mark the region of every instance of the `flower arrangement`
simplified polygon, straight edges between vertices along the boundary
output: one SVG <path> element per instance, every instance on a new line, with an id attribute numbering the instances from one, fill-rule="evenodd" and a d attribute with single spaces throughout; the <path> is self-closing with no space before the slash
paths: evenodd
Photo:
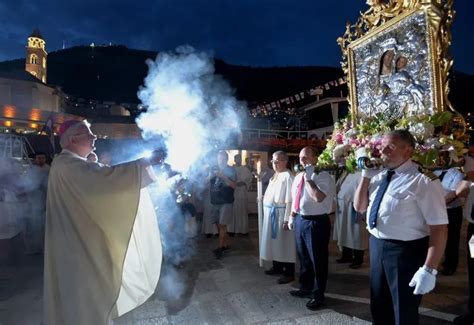
<path id="1" fill-rule="evenodd" d="M 462 118 L 450 112 L 445 111 L 430 115 L 407 116 L 398 120 L 390 121 L 380 114 L 363 120 L 354 125 L 350 116 L 335 123 L 332 135 L 327 141 L 326 147 L 319 157 L 317 165 L 322 168 L 338 168 L 343 167 L 352 173 L 357 169 L 355 151 L 362 147 L 366 148 L 370 158 L 379 158 L 383 134 L 393 129 L 408 129 L 417 142 L 414 154 L 412 159 L 429 168 L 441 168 L 459 164 L 467 150 L 464 144 L 467 139 L 463 127 Z"/>

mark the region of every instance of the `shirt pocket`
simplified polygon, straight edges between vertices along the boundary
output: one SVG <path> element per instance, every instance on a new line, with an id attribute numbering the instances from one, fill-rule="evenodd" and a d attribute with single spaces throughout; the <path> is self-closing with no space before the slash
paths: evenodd
<path id="1" fill-rule="evenodd" d="M 403 216 L 413 213 L 416 203 L 414 196 L 408 192 L 396 193 L 398 192 L 392 193 L 386 193 L 387 197 L 387 208 L 390 214 L 403 214 Z"/>

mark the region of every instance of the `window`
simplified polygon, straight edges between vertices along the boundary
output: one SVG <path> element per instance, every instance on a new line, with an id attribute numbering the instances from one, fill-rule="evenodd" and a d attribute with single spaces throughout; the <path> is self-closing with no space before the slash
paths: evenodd
<path id="1" fill-rule="evenodd" d="M 43 68 L 46 68 L 46 59 L 47 58 L 43 57 L 42 64 Z"/>
<path id="2" fill-rule="evenodd" d="M 31 54 L 30 57 L 30 64 L 38 64 L 38 56 L 35 54 Z"/>

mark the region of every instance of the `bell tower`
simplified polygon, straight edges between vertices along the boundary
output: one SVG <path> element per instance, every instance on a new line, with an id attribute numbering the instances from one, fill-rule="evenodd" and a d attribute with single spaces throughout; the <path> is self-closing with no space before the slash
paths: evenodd
<path id="1" fill-rule="evenodd" d="M 38 29 L 36 28 L 33 32 L 28 38 L 28 43 L 26 49 L 26 55 L 25 70 L 30 73 L 38 79 L 45 83 L 47 82 L 47 53 L 45 49 L 45 42 Z"/>

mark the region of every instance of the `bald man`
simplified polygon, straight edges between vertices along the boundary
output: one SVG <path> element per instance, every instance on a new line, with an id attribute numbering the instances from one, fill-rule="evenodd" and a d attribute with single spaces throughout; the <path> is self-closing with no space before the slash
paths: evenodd
<path id="1" fill-rule="evenodd" d="M 295 228 L 297 254 L 300 261 L 300 289 L 291 291 L 290 294 L 297 297 L 311 297 L 305 306 L 311 310 L 319 309 L 324 303 L 328 271 L 328 247 L 330 235 L 330 220 L 328 214 L 331 210 L 335 193 L 335 182 L 332 176 L 324 171 L 315 173 L 316 152 L 310 147 L 305 147 L 300 152 L 299 159 L 305 170 L 296 176 L 292 186 L 292 214 L 289 221 L 290 228 Z"/>

